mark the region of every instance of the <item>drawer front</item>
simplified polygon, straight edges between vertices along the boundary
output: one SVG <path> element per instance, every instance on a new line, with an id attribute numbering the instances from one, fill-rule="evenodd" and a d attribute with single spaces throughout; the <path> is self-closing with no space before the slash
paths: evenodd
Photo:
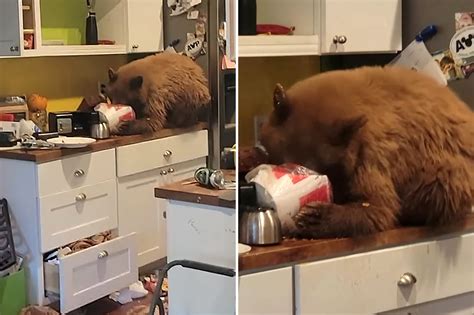
<path id="1" fill-rule="evenodd" d="M 96 234 L 106 230 L 112 229 L 117 227 L 117 203 L 116 184 L 115 180 L 110 180 L 99 184 L 87 186 L 69 191 L 40 198 L 39 200 L 41 231 L 41 247 L 43 252 L 65 245 L 76 240 Z"/>
<path id="2" fill-rule="evenodd" d="M 64 257 L 60 261 L 59 266 L 60 298 L 61 312 L 66 313 L 71 311 L 120 289 L 127 287 L 138 279 L 138 270 L 136 262 L 136 255 L 134 235 L 133 233 L 126 236 L 116 238 L 112 240 Z"/>
<path id="3" fill-rule="evenodd" d="M 291 266 L 290 267 L 247 275 L 239 277 L 239 314 L 248 315 L 284 315 L 293 314 L 293 278 Z"/>
<path id="4" fill-rule="evenodd" d="M 38 165 L 39 196 L 41 197 L 66 191 L 84 186 L 96 184 L 115 178 L 115 149 L 111 149 L 92 153 L 89 153 L 50 162 Z"/>
<path id="5" fill-rule="evenodd" d="M 297 314 L 356 313 L 364 314 L 381 312 L 431 301 L 469 292 L 474 290 L 474 233 L 447 239 L 404 246 L 367 253 L 332 259 L 295 266 L 295 297 Z M 417 278 L 416 284 L 401 287 L 397 284 L 403 274 L 409 272 Z"/>
<path id="6" fill-rule="evenodd" d="M 117 159 L 117 176 L 120 177 L 131 175 L 150 170 L 202 157 L 208 156 L 208 134 L 206 129 L 201 131 L 175 136 L 119 147 L 116 149 Z"/>

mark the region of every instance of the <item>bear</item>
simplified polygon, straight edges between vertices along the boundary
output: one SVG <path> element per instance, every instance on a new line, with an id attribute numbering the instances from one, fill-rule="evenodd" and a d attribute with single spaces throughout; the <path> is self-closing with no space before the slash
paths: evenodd
<path id="1" fill-rule="evenodd" d="M 286 233 L 292 238 L 313 238 L 355 237 L 392 229 L 401 225 L 420 226 L 436 226 L 450 224 L 464 218 L 471 210 L 474 203 L 474 115 L 471 109 L 447 87 L 439 84 L 426 75 L 412 70 L 394 66 L 379 67 L 364 67 L 348 70 L 338 70 L 321 73 L 296 83 L 286 91 L 280 84 L 276 86 L 273 97 L 274 109 L 261 129 L 260 142 L 267 151 L 270 162 L 274 164 L 289 162 L 305 166 L 329 177 L 333 192 L 333 203 L 304 206 L 293 218 L 296 227 Z"/>
<path id="2" fill-rule="evenodd" d="M 198 122 L 198 117 L 207 107 L 211 100 L 207 80 L 202 68 L 187 56 L 169 52 L 164 52 L 133 61 L 121 67 L 116 71 L 108 69 L 109 82 L 105 85 L 104 94 L 115 104 L 122 104 L 131 106 L 134 110 L 137 119 L 129 122 L 123 122 L 119 128 L 119 134 L 138 134 L 155 132 L 165 128 L 175 128 L 188 127 Z"/>

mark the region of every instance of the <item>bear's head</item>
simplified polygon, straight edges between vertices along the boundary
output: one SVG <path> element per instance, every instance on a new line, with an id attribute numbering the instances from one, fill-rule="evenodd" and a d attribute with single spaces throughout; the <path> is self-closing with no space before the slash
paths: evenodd
<path id="1" fill-rule="evenodd" d="M 144 77 L 136 73 L 132 75 L 127 72 L 131 71 L 115 71 L 112 69 L 108 70 L 109 81 L 104 90 L 106 96 L 108 96 L 113 104 L 122 104 L 131 106 L 134 110 L 138 118 L 143 116 L 146 104 L 146 95 L 144 87 Z"/>
<path id="2" fill-rule="evenodd" d="M 343 115 L 339 116 L 336 109 L 331 107 L 331 98 L 326 98 L 324 93 L 315 93 L 310 89 L 299 86 L 297 89 L 290 88 L 287 93 L 281 85 L 278 83 L 274 91 L 273 102 L 274 108 L 269 118 L 262 126 L 260 141 L 267 151 L 272 164 L 278 164 L 287 162 L 300 164 L 323 174 L 329 174 L 335 172 L 340 172 L 341 167 L 346 168 L 348 149 L 360 128 L 366 124 L 367 120 L 365 116 Z"/>

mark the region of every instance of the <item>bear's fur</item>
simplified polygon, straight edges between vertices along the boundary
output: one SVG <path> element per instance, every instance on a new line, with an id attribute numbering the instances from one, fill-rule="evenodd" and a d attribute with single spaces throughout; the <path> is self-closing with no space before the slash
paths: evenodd
<path id="1" fill-rule="evenodd" d="M 109 82 L 105 89 L 105 93 L 114 104 L 123 104 L 132 106 L 136 114 L 137 120 L 120 125 L 120 133 L 125 134 L 145 133 L 154 132 L 166 127 L 186 127 L 197 123 L 199 113 L 209 104 L 211 99 L 206 78 L 202 69 L 188 57 L 173 53 L 164 52 L 131 62 L 121 67 L 116 71 L 109 69 Z"/>
<path id="2" fill-rule="evenodd" d="M 329 176 L 333 188 L 334 203 L 302 208 L 294 218 L 297 227 L 289 233 L 294 237 L 315 238 L 353 236 L 391 229 L 400 224 L 415 225 L 442 225 L 461 219 L 470 211 L 474 201 L 474 113 L 448 88 L 417 72 L 395 67 L 365 67 L 356 69 L 323 73 L 299 82 L 285 92 L 281 85 L 277 85 L 274 96 L 274 110 L 268 121 L 262 128 L 261 140 L 268 152 L 273 163 L 296 162 Z"/>

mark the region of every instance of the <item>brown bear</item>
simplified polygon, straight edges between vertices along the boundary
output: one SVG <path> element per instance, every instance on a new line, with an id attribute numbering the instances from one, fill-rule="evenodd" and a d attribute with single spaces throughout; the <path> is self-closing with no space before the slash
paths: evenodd
<path id="1" fill-rule="evenodd" d="M 274 95 L 274 109 L 269 119 L 262 128 L 261 141 L 273 163 L 290 162 L 298 163 L 328 176 L 333 186 L 334 203 L 302 208 L 294 218 L 296 229 L 289 232 L 291 236 L 302 238 L 346 237 L 366 234 L 393 228 L 400 224 L 413 225 L 442 225 L 464 218 L 474 203 L 474 113 L 449 88 L 440 85 L 430 78 L 411 70 L 394 67 L 365 67 L 351 70 L 329 72 L 313 76 L 297 83 L 285 92 L 281 85 L 277 85 Z"/>
<path id="2" fill-rule="evenodd" d="M 116 71 L 109 69 L 109 81 L 105 88 L 105 93 L 112 103 L 129 105 L 134 108 L 137 120 L 121 124 L 119 129 L 121 134 L 131 134 L 155 132 L 166 127 L 186 127 L 197 123 L 198 116 L 211 101 L 207 80 L 201 67 L 188 57 L 179 54 L 164 52 L 133 61 L 121 67 Z"/>

